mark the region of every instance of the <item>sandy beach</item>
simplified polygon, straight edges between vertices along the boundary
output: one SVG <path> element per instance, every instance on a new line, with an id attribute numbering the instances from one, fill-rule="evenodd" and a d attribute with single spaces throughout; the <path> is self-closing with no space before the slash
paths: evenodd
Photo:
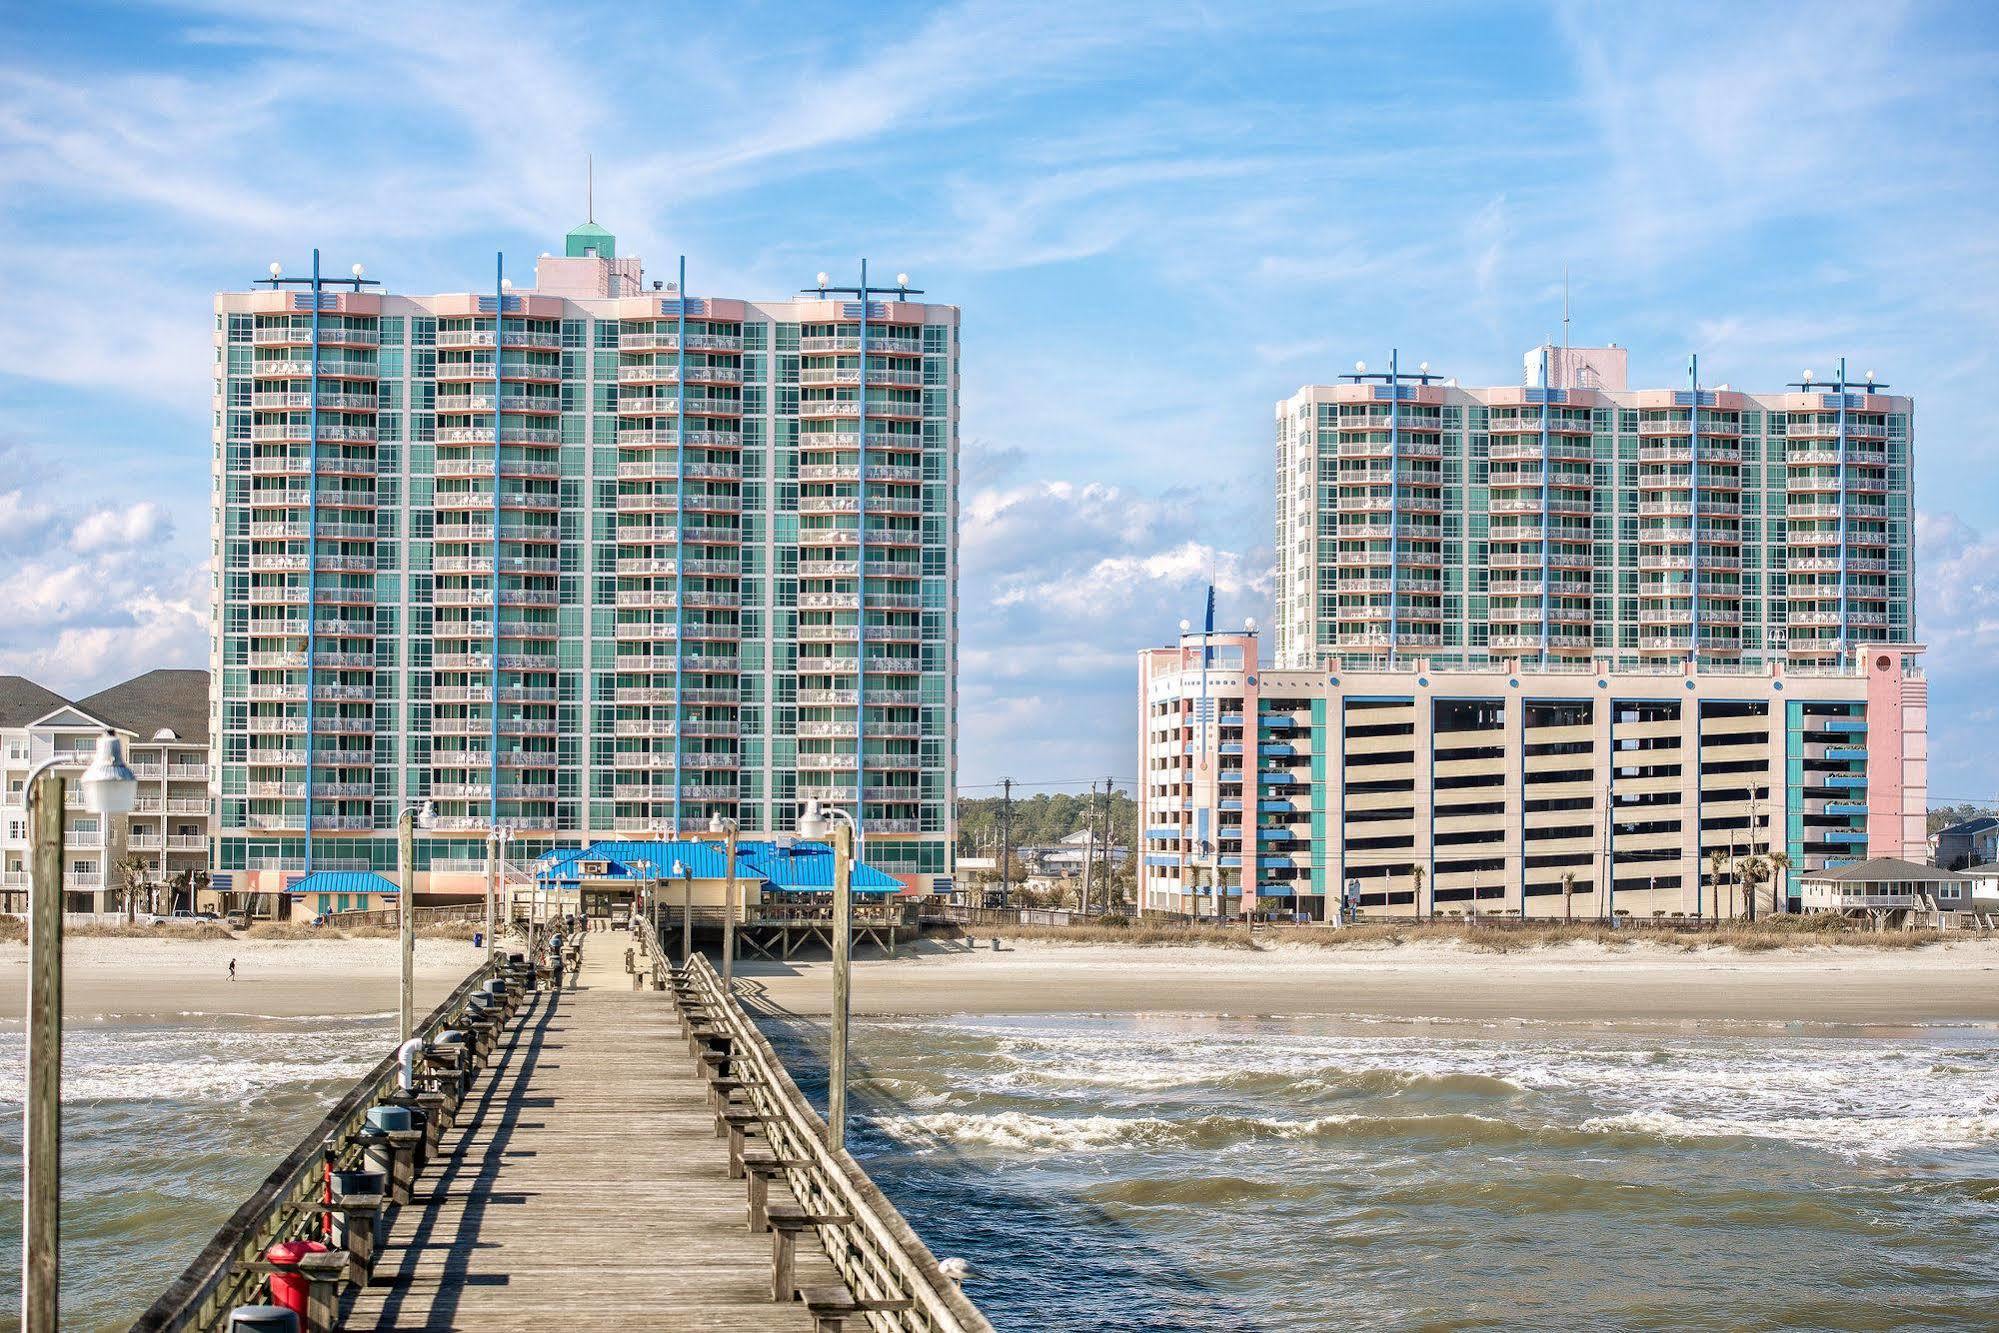
<path id="1" fill-rule="evenodd" d="M 1740 954 L 1728 948 L 1690 952 L 1642 943 L 1614 950 L 1584 943 L 1505 954 L 1478 953 L 1442 941 L 1375 949 L 1330 949 L 1286 944 L 1254 952 L 1202 947 L 1152 947 L 1007 941 L 998 954 L 985 947 L 931 946 L 894 960 L 863 957 L 854 964 L 854 1011 L 873 1015 L 1182 1012 L 1246 1014 L 1354 1014 L 1379 1016 L 1603 1021 L 1744 1019 L 1761 1021 L 1862 1023 L 1999 1021 L 1999 940 L 1975 940 L 1904 951 L 1830 946 Z M 744 963 L 739 970 L 773 1005 L 800 1015 L 824 1014 L 830 1002 L 830 967 L 816 962 Z"/>
<path id="2" fill-rule="evenodd" d="M 399 1003 L 399 953 L 396 939 L 248 940 L 175 940 L 136 938 L 81 938 L 66 941 L 64 951 L 64 1011 L 72 1021 L 117 1017 L 125 1020 L 235 1014 L 280 1018 L 313 1015 L 355 1015 L 396 1011 Z M 416 942 L 416 1001 L 419 1012 L 428 1012 L 479 962 L 482 951 L 465 941 L 427 939 Z M 26 945 L 0 943 L 0 1020 L 20 1020 L 25 1009 Z M 229 980 L 228 963 L 235 958 L 238 978 Z"/>
<path id="3" fill-rule="evenodd" d="M 854 1011 L 872 1015 L 1191 1012 L 1607 1021 L 1737 1019 L 1855 1023 L 1999 1021 L 1999 940 L 1972 940 L 1911 950 L 1820 947 L 1741 953 L 1725 948 L 1692 951 L 1643 943 L 1612 950 L 1588 942 L 1490 955 L 1442 941 L 1342 950 L 1287 944 L 1257 950 L 1010 941 L 996 954 L 985 939 L 980 946 L 930 941 L 891 960 L 865 954 L 854 963 Z M 378 1014 L 397 1004 L 398 948 L 395 939 L 190 941 L 87 937 L 66 944 L 64 1009 L 75 1019 L 234 1014 L 276 1016 Z M 830 1001 L 830 964 L 803 959 L 785 963 L 743 961 L 738 974 L 771 1005 L 801 1015 L 823 1014 Z M 466 941 L 421 940 L 417 952 L 418 1008 L 428 1009 L 477 963 L 480 952 Z M 0 944 L 0 1020 L 20 1018 L 25 988 L 25 946 Z M 226 976 L 233 956 L 238 979 Z"/>

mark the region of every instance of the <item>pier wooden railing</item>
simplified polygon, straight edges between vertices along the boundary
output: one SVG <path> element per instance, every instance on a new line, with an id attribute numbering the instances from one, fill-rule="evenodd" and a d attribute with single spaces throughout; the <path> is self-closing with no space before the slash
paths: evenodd
<path id="1" fill-rule="evenodd" d="M 867 1305 L 866 1322 L 871 1328 L 899 1333 L 991 1333 L 991 1324 L 941 1268 L 927 1246 L 847 1151 L 827 1147 L 825 1127 L 766 1038 L 723 987 L 707 958 L 697 954 L 683 973 L 711 1018 L 729 1037 L 729 1075 L 743 1084 L 740 1094 L 756 1117 L 793 1195 L 805 1214 L 846 1219 L 817 1226 L 820 1243 L 853 1296 Z M 651 958 L 661 957 L 654 940 Z"/>
<path id="2" fill-rule="evenodd" d="M 338 1151 L 335 1170 L 356 1164 L 359 1154 L 356 1137 L 368 1112 L 397 1084 L 398 1062 L 393 1045 L 388 1054 L 353 1086 L 232 1215 L 186 1269 L 131 1327 L 135 1332 L 222 1329 L 235 1306 L 260 1303 L 259 1291 L 267 1275 L 246 1267 L 260 1260 L 270 1245 L 305 1234 L 319 1216 L 311 1210 L 322 1192 L 327 1148 Z M 428 1040 L 460 1020 L 471 997 L 495 972 L 484 962 L 417 1026 L 415 1034 Z"/>
<path id="3" fill-rule="evenodd" d="M 472 903 L 414 907 L 413 924 L 418 927 L 447 922 L 482 922 L 484 918 L 484 900 Z M 395 908 L 333 912 L 326 915 L 327 924 L 337 927 L 374 926 L 396 926 L 400 924 L 400 910 Z"/>

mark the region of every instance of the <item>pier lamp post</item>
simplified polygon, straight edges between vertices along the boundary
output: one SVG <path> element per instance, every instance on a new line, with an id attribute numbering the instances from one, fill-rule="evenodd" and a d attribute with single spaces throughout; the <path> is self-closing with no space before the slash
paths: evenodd
<path id="1" fill-rule="evenodd" d="M 54 1333 L 58 1326 L 62 1003 L 63 849 L 65 838 L 65 781 L 59 769 L 84 766 L 71 756 L 54 756 L 33 767 L 24 782 L 31 838 L 26 1035 L 26 1086 L 23 1107 L 23 1173 L 22 1327 L 30 1333 Z M 85 810 L 105 817 L 128 814 L 136 805 L 137 779 L 125 761 L 121 740 L 107 732 L 98 738 L 92 759 L 79 780 Z"/>
<path id="2" fill-rule="evenodd" d="M 736 856 L 739 822 L 717 812 L 711 815 L 708 827 L 711 834 L 724 836 L 725 842 L 725 886 L 723 910 L 722 955 L 722 981 L 724 994 L 731 993 L 735 950 L 735 920 L 738 889 Z"/>
<path id="3" fill-rule="evenodd" d="M 846 1114 L 847 1055 L 849 1038 L 852 875 L 857 828 L 852 816 L 838 806 L 822 806 L 818 800 L 810 799 L 798 819 L 797 832 L 802 839 L 830 841 L 833 853 L 833 908 L 832 941 L 834 998 L 829 1022 L 830 1032 L 827 1130 L 829 1147 L 843 1149 Z"/>
<path id="4" fill-rule="evenodd" d="M 682 944 L 681 965 L 684 969 L 691 963 L 692 945 L 692 897 L 690 868 L 681 860 L 676 857 L 671 868 L 672 874 L 680 879 L 683 887 L 682 898 Z"/>
<path id="5" fill-rule="evenodd" d="M 427 800 L 406 803 L 398 818 L 399 915 L 401 968 L 400 1039 L 407 1042 L 413 1034 L 414 970 L 414 924 L 413 909 L 414 837 L 417 828 L 430 829 L 434 822 L 434 806 Z"/>
<path id="6" fill-rule="evenodd" d="M 494 824 L 489 831 L 488 846 L 488 880 L 485 907 L 485 932 L 487 961 L 491 962 L 497 953 L 495 941 L 496 907 L 503 860 L 514 835 L 514 830 L 506 824 Z"/>

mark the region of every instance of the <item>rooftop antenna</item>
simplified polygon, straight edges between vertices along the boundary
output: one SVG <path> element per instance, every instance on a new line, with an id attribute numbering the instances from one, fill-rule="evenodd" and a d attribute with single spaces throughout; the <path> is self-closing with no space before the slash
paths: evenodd
<path id="1" fill-rule="evenodd" d="M 594 158 L 592 154 L 586 154 L 586 222 L 594 224 Z"/>
<path id="2" fill-rule="evenodd" d="M 1564 271 L 1564 308 L 1563 321 L 1564 336 L 1563 347 L 1565 351 L 1569 350 L 1570 344 L 1570 288 L 1569 267 L 1565 262 Z"/>

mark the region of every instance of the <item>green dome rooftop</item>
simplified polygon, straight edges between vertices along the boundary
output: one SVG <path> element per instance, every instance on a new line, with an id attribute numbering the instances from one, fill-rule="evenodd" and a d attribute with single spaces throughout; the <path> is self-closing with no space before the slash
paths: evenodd
<path id="1" fill-rule="evenodd" d="M 567 257 L 587 257 L 588 252 L 593 251 L 599 259 L 615 259 L 615 238 L 612 233 L 593 222 L 586 222 L 567 232 L 565 253 Z"/>

